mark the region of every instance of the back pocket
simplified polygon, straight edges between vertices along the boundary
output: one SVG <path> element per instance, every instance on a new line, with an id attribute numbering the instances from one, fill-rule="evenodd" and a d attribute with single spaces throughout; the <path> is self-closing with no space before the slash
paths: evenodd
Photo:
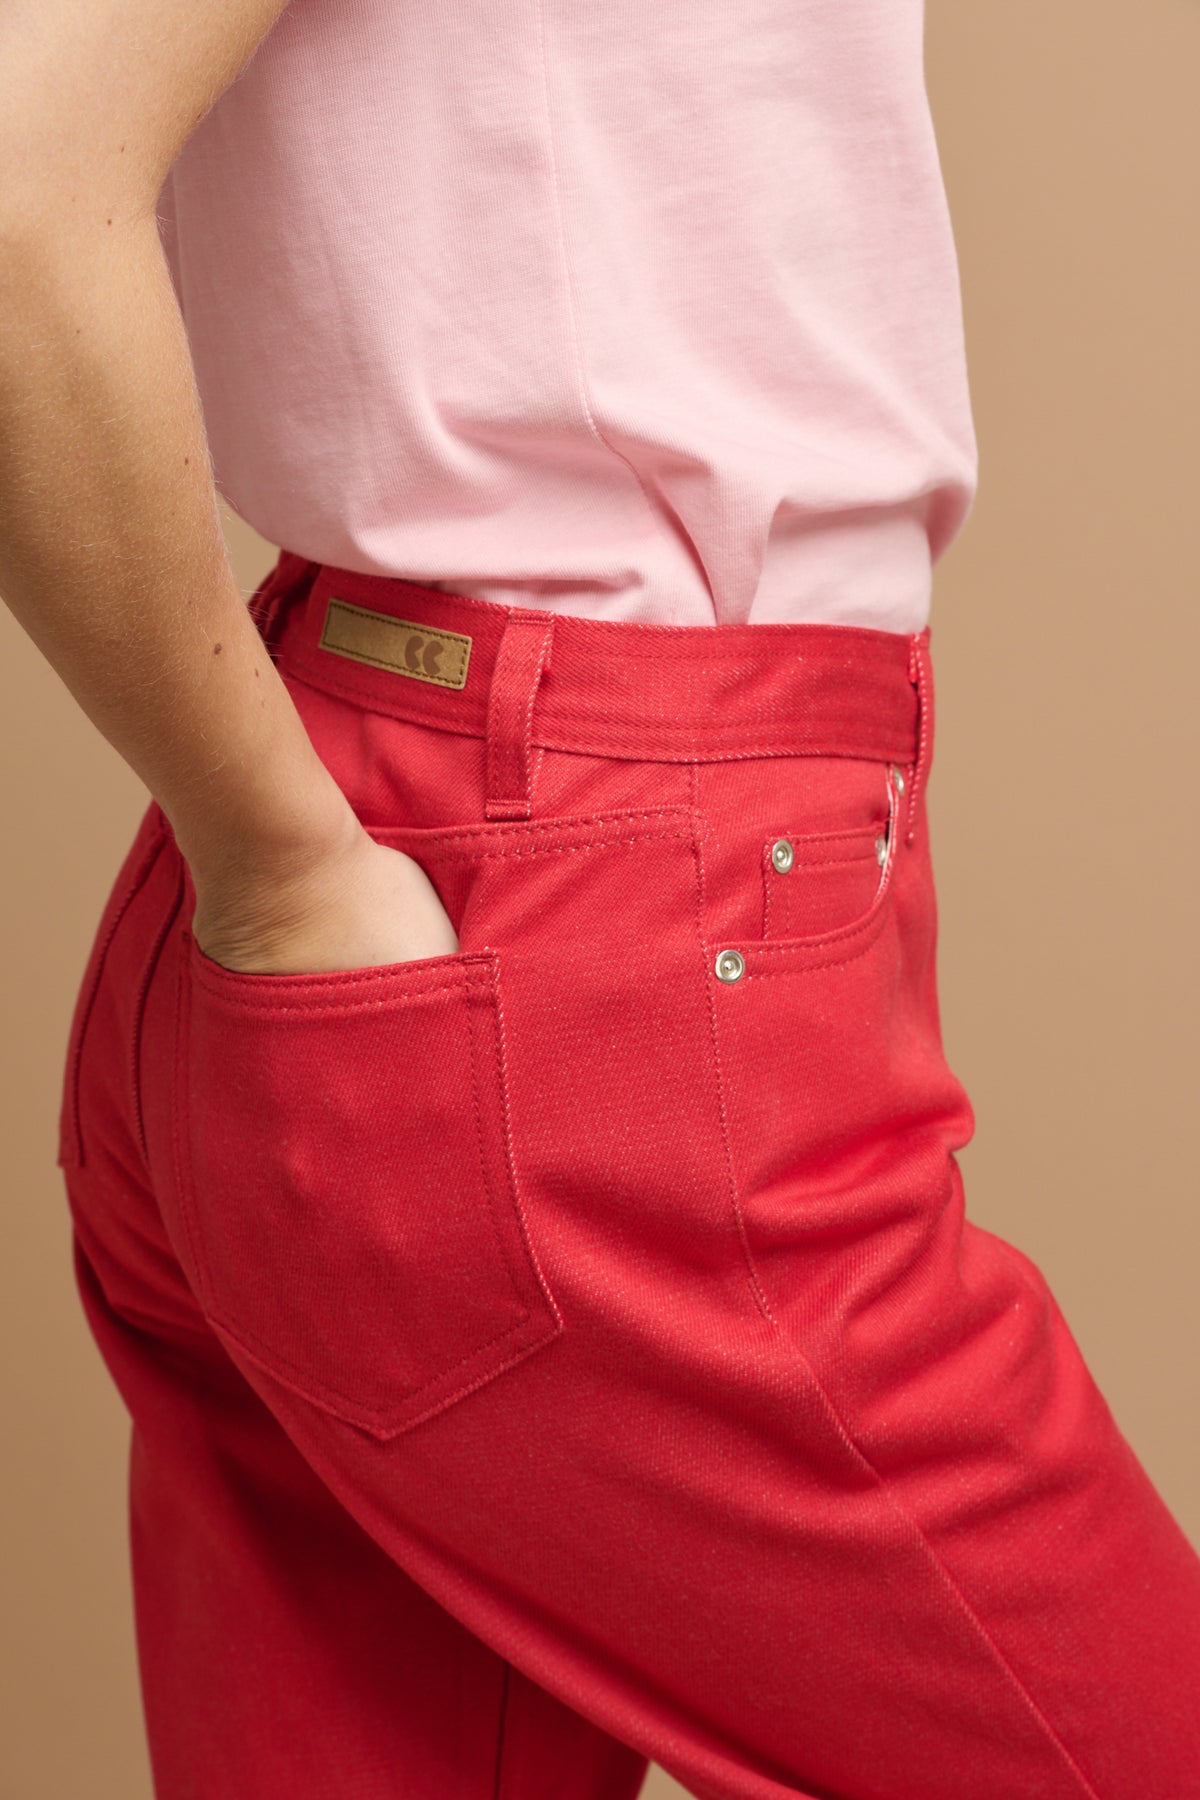
<path id="1" fill-rule="evenodd" d="M 529 1243 L 509 1154 L 495 954 L 487 949 L 329 974 L 244 974 L 217 964 L 184 931 L 176 1035 L 176 1176 L 184 1246 L 205 1315 L 232 1352 L 326 1411 L 380 1438 L 392 1438 L 492 1379 L 558 1334 L 563 1322 Z"/>

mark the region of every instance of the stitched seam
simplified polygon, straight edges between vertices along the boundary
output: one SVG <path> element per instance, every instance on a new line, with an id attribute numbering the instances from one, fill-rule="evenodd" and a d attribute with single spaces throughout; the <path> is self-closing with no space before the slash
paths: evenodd
<path id="1" fill-rule="evenodd" d="M 519 1184 L 507 1075 L 509 1063 L 506 1026 L 504 1020 L 499 972 L 498 968 L 491 992 L 498 1043 L 497 1067 L 498 1086 L 503 1122 L 503 1143 L 510 1194 L 515 1207 L 528 1260 L 546 1304 L 554 1318 L 556 1331 L 562 1328 L 563 1318 L 537 1256 Z"/>
<path id="2" fill-rule="evenodd" d="M 642 844 L 675 838 L 687 838 L 690 834 L 687 830 L 639 833 L 634 837 L 623 838 L 615 836 L 570 843 L 557 843 L 546 845 L 520 845 L 504 844 L 494 849 L 439 856 L 437 860 L 446 862 L 465 861 L 480 861 L 506 857 L 572 853 L 613 848 L 635 848 Z"/>
<path id="3" fill-rule="evenodd" d="M 878 832 L 887 821 L 888 814 L 883 813 L 871 824 L 838 831 L 791 834 L 786 826 L 781 827 L 779 835 L 790 836 L 792 843 L 805 845 L 856 841 L 864 839 Z"/>
<path id="4" fill-rule="evenodd" d="M 916 756 L 912 764 L 908 796 L 909 808 L 905 842 L 910 845 L 914 842 L 918 824 L 917 805 L 918 789 L 923 787 L 927 775 L 930 749 L 930 719 L 931 691 L 930 670 L 926 662 L 928 640 L 925 633 L 912 635 L 909 641 L 909 680 L 916 686 L 919 714 Z"/>
<path id="5" fill-rule="evenodd" d="M 771 845 L 776 840 L 771 840 L 766 847 L 765 862 L 767 869 L 782 881 L 798 869 L 808 871 L 819 869 L 837 867 L 846 867 L 855 863 L 875 860 L 874 853 L 866 851 L 850 852 L 844 855 L 814 859 L 796 858 L 789 869 L 785 871 L 776 871 L 770 856 Z"/>
<path id="6" fill-rule="evenodd" d="M 702 964 L 700 973 L 703 980 L 716 1096 L 731 1208 L 750 1286 L 759 1310 L 774 1324 L 774 1319 L 761 1284 L 751 1250 L 735 1172 L 725 1099 L 725 1083 L 721 1065 L 712 985 Z M 702 953 L 707 952 L 703 923 L 703 861 L 698 835 L 693 835 L 692 853 L 696 879 L 694 887 L 694 925 Z M 694 762 L 692 766 L 693 794 L 697 792 L 698 778 Z"/>
<path id="7" fill-rule="evenodd" d="M 706 900 L 702 837 L 703 833 L 693 831 L 693 840 L 697 869 L 697 902 L 699 915 L 702 920 Z M 694 824 L 699 821 L 703 827 L 707 822 L 701 810 L 699 795 L 699 771 L 697 762 L 693 760 L 687 764 L 691 808 Z"/>
<path id="8" fill-rule="evenodd" d="M 502 849 L 511 837 L 537 833 L 545 835 L 565 832 L 576 826 L 582 829 L 601 829 L 601 835 L 585 842 L 602 844 L 611 840 L 603 832 L 603 827 L 610 822 L 615 828 L 619 824 L 644 820 L 648 822 L 659 819 L 678 820 L 681 830 L 687 809 L 680 805 L 659 809 L 609 811 L 593 814 L 566 814 L 513 822 L 511 832 L 502 826 L 497 834 L 495 822 L 484 822 L 472 825 L 444 828 L 444 835 L 450 842 L 457 838 L 476 838 L 485 839 L 494 834 L 499 835 Z M 443 827 L 412 827 L 413 830 L 442 834 Z M 645 835 L 653 837 L 658 833 L 649 830 Z M 610 841 L 624 841 L 617 836 Z"/>
<path id="9" fill-rule="evenodd" d="M 874 934 L 868 940 L 846 956 L 835 959 L 822 960 L 807 966 L 816 969 L 840 967 L 857 959 L 869 951 L 874 941 Z M 796 971 L 785 968 L 748 970 L 747 978 L 753 980 L 777 978 Z M 785 954 L 789 952 L 797 953 L 796 945 L 782 938 L 753 946 L 756 952 L 765 949 L 779 950 Z"/>
<path id="10" fill-rule="evenodd" d="M 428 986 L 388 993 L 383 999 L 349 999 L 341 1006 L 327 1000 L 323 994 L 315 994 L 307 1004 L 302 997 L 294 1002 L 267 1000 L 262 990 L 228 991 L 220 981 L 210 979 L 206 970 L 202 972 L 193 967 L 193 979 L 225 1005 L 259 1012 L 268 1017 L 278 1012 L 314 1012 L 322 1016 L 337 1012 L 367 1011 L 389 1006 L 394 1000 L 412 1000 L 487 986 L 468 977 Z M 353 982 L 369 983 L 373 977 L 373 971 L 347 972 Z M 306 984 L 323 982 L 323 977 L 302 975 L 296 979 Z M 269 983 L 290 981 L 288 976 L 262 976 L 258 978 Z M 236 982 L 255 979 L 240 972 L 230 971 L 231 979 Z M 381 969 L 405 967 L 401 965 L 381 965 Z M 337 987 L 337 982 L 328 982 L 328 986 Z"/>
<path id="11" fill-rule="evenodd" d="M 384 1410 L 368 1408 L 352 1400 L 343 1401 L 334 1391 L 322 1391 L 305 1378 L 294 1381 L 278 1373 L 278 1365 L 270 1357 L 258 1354 L 249 1344 L 243 1344 L 236 1331 L 215 1315 L 211 1322 L 273 1378 L 291 1386 L 313 1404 L 355 1426 L 386 1439 L 407 1432 L 469 1396 L 555 1338 L 558 1328 L 552 1325 L 533 1338 L 527 1334 L 503 1360 L 491 1360 L 481 1373 L 444 1393 L 418 1413 L 409 1417 L 408 1407 L 417 1398 L 433 1383 L 428 1382 L 410 1393 L 393 1408 Z M 507 1332 L 472 1351 L 471 1357 L 480 1355 L 523 1327 L 520 1321 Z M 457 1364 L 435 1380 L 446 1380 L 461 1364 Z"/>
<path id="12" fill-rule="evenodd" d="M 243 1345 L 271 1376 L 283 1370 L 282 1380 L 293 1382 L 298 1390 L 320 1404 L 331 1401 L 344 1409 L 344 1416 L 352 1423 L 364 1418 L 384 1422 L 404 1413 L 409 1405 L 432 1387 L 451 1378 L 456 1371 L 524 1328 L 531 1315 L 523 1311 L 520 1319 L 491 1338 L 473 1347 L 468 1353 L 389 1404 L 373 1404 L 346 1394 L 300 1368 L 282 1352 L 224 1314 L 218 1306 L 210 1306 L 209 1311 L 213 1322 L 233 1341 Z M 438 1403 L 438 1409 L 483 1383 L 500 1370 L 488 1369 L 480 1379 L 443 1397 Z"/>
<path id="13" fill-rule="evenodd" d="M 623 821 L 662 819 L 682 819 L 694 809 L 682 802 L 656 808 L 605 809 L 592 813 L 562 814 L 513 822 L 509 825 L 488 821 L 452 826 L 412 826 L 380 824 L 372 828 L 380 831 L 422 833 L 439 842 L 461 838 L 505 836 L 510 832 L 518 834 L 559 832 L 573 826 L 589 829 Z"/>
<path id="14" fill-rule="evenodd" d="M 409 1430 L 452 1405 L 458 1403 L 549 1342 L 557 1335 L 558 1328 L 552 1325 L 536 1336 L 518 1344 L 517 1348 L 504 1361 L 494 1361 L 475 1378 L 463 1383 L 412 1418 L 405 1418 L 397 1429 L 403 1431 Z M 481 1347 L 485 1349 L 491 1348 L 491 1344 Z"/>
<path id="15" fill-rule="evenodd" d="M 834 742 L 828 737 L 797 743 L 793 735 L 785 738 L 754 740 L 748 748 L 711 752 L 708 743 L 700 753 L 685 745 L 675 746 L 656 754 L 639 747 L 628 750 L 605 741 L 598 750 L 575 744 L 548 742 L 546 747 L 564 754 L 596 755 L 611 759 L 656 763 L 720 762 L 773 759 L 782 756 L 833 758 L 867 762 L 901 762 L 908 747 L 897 748 L 894 742 L 886 747 L 877 743 L 868 744 L 840 739 Z"/>
<path id="16" fill-rule="evenodd" d="M 841 841 L 862 845 L 871 840 L 869 848 L 860 848 L 839 856 L 829 856 L 819 860 L 796 856 L 792 866 L 810 868 L 867 859 L 874 854 L 874 841 L 886 824 L 886 819 L 880 819 L 875 825 L 841 833 L 821 834 L 791 834 L 785 828 L 767 838 L 764 844 L 764 854 L 769 861 L 772 847 L 780 836 L 786 837 L 793 846 L 810 846 Z"/>
<path id="17" fill-rule="evenodd" d="M 1010 1664 L 936 1551 L 916 1517 L 900 1502 L 891 1485 L 870 1460 L 852 1435 L 823 1384 L 810 1357 L 792 1341 L 787 1347 L 808 1372 L 828 1416 L 846 1447 L 868 1472 L 893 1510 L 916 1532 L 930 1561 L 970 1624 L 983 1642 L 1021 1700 L 1077 1779 L 1090 1800 L 1100 1800 L 1100 1797 Z"/>
<path id="18" fill-rule="evenodd" d="M 535 702 L 544 674 L 550 652 L 554 619 L 552 614 L 543 619 L 541 638 L 537 640 L 537 661 L 528 681 L 520 744 L 516 748 L 523 774 L 524 792 L 503 803 L 512 803 L 513 798 L 528 809 L 531 805 L 534 779 L 539 762 L 532 745 L 532 721 Z"/>
<path id="19" fill-rule="evenodd" d="M 738 702 L 739 719 L 726 720 L 717 715 L 706 716 L 703 729 L 706 737 L 715 731 L 738 731 L 746 718 L 761 722 L 795 723 L 795 710 L 805 702 L 822 699 L 819 687 L 815 693 L 804 694 L 798 691 L 777 701 L 763 704 L 741 698 Z M 721 679 L 722 692 L 731 681 L 731 672 L 738 668 L 738 660 L 734 652 L 725 659 L 689 659 L 685 668 L 701 675 L 717 674 Z M 866 720 L 857 710 L 848 716 L 838 712 L 832 723 L 843 728 L 850 724 L 856 729 L 879 728 L 882 705 Z M 611 723 L 611 714 L 573 706 L 571 716 L 589 723 Z M 654 728 L 675 729 L 673 718 L 665 716 L 647 722 Z M 647 672 L 652 672 L 661 665 L 658 659 L 647 665 Z M 641 724 L 647 723 L 644 713 L 630 714 Z M 746 658 L 747 665 L 753 670 L 758 659 Z M 668 665 L 674 673 L 678 665 Z M 901 691 L 897 682 L 897 698 Z"/>
<path id="20" fill-rule="evenodd" d="M 843 939 L 832 940 L 835 948 L 840 941 L 856 942 L 857 946 L 849 955 L 838 958 L 820 958 L 810 964 L 802 963 L 800 968 L 817 969 L 835 967 L 857 959 L 871 948 L 886 916 L 884 901 L 885 889 L 881 889 L 868 915 Z M 756 960 L 768 952 L 783 957 L 802 957 L 809 951 L 820 952 L 824 941 L 818 938 L 778 939 L 753 941 L 748 947 Z M 748 967 L 746 979 L 757 980 L 787 975 L 796 971 L 790 968 L 752 968 Z M 710 950 L 727 939 L 706 941 Z"/>
<path id="21" fill-rule="evenodd" d="M 497 1199 L 488 1169 L 485 1148 L 483 1110 L 481 1102 L 479 1028 L 475 1022 L 474 1007 L 468 1004 L 466 1022 L 475 1126 L 475 1149 L 478 1162 L 480 1186 L 492 1236 L 499 1258 L 516 1300 L 522 1311 L 521 1324 L 529 1318 L 508 1250 L 501 1235 L 495 1211 Z M 488 988 L 476 987 L 474 993 L 495 997 L 495 979 Z M 491 1060 L 496 1067 L 498 1080 L 499 1048 L 497 1035 Z M 461 1362 L 451 1366 L 458 1368 Z"/>
<path id="22" fill-rule="evenodd" d="M 505 688 L 514 677 L 520 658 L 517 651 L 517 638 L 509 632 L 510 613 L 496 650 L 487 690 L 485 739 L 486 783 L 485 809 L 490 815 L 493 805 L 503 809 L 516 807 L 519 813 L 528 815 L 531 805 L 529 793 L 504 792 L 514 775 L 511 765 L 520 751 L 511 742 L 507 726 L 511 709 Z M 496 787 L 502 788 L 500 795 L 493 794 Z"/>
<path id="23" fill-rule="evenodd" d="M 546 747 L 531 737 L 529 746 L 530 756 L 530 769 L 529 780 L 531 800 L 537 789 L 538 777 L 543 764 Z"/>

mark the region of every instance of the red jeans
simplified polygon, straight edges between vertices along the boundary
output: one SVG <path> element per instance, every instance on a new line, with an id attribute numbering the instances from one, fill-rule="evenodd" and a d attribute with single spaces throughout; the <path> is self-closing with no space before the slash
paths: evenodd
<path id="1" fill-rule="evenodd" d="M 317 567 L 286 553 L 251 605 L 318 750 L 371 835 L 419 859 L 461 938 L 458 952 L 375 968 L 306 975 L 238 975 L 209 960 L 188 934 L 195 889 L 163 813 L 150 804 L 104 910 L 74 1014 L 60 1140 L 84 1307 L 131 1417 L 131 1542 L 142 1687 L 161 1800 L 619 1800 L 637 1793 L 649 1757 L 708 1800 L 1183 1800 L 1200 1795 L 1200 1561 L 1116 1425 L 1043 1276 L 1027 1255 L 966 1218 L 957 1153 L 973 1132 L 971 1105 L 943 1056 L 935 975 L 936 906 L 923 799 L 934 735 L 929 637 L 809 624 L 700 628 L 585 621 Z"/>

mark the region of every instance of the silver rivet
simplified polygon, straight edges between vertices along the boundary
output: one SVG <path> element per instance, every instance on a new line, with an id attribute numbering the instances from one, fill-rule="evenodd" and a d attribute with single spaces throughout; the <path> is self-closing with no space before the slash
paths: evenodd
<path id="1" fill-rule="evenodd" d="M 901 796 L 904 794 L 906 785 L 903 773 L 899 767 L 893 767 L 892 772 L 893 780 L 897 791 Z"/>
<path id="2" fill-rule="evenodd" d="M 727 950 L 720 953 L 716 960 L 715 971 L 719 979 L 727 983 L 736 981 L 743 975 L 745 968 L 745 960 L 737 950 Z"/>
<path id="3" fill-rule="evenodd" d="M 774 868 L 780 872 L 787 872 L 792 866 L 794 858 L 794 851 L 792 843 L 787 838 L 780 838 L 773 843 L 771 850 L 771 858 Z"/>
<path id="4" fill-rule="evenodd" d="M 882 867 L 887 860 L 888 850 L 888 838 L 886 834 L 880 834 L 875 841 L 875 849 L 878 863 Z"/>

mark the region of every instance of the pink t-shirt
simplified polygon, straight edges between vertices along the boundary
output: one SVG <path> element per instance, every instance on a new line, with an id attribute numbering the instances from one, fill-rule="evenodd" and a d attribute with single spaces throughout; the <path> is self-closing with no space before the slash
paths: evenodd
<path id="1" fill-rule="evenodd" d="M 295 0 L 183 147 L 160 198 L 161 229 L 189 334 L 220 492 L 267 540 L 315 560 L 561 612 L 675 624 L 817 620 L 913 632 L 928 622 L 932 566 L 962 526 L 974 497 L 977 457 L 968 390 L 957 261 L 924 80 L 922 0 L 461 0 Z"/>

